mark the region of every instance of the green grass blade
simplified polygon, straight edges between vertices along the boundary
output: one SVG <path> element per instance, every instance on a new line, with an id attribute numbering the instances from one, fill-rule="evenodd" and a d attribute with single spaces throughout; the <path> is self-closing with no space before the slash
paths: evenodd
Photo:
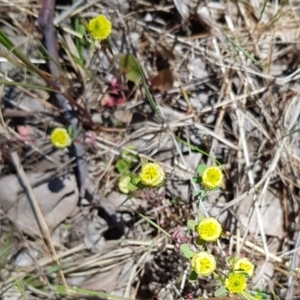
<path id="1" fill-rule="evenodd" d="M 263 4 L 263 6 L 262 10 L 260 14 L 260 16 L 258 20 L 259 21 L 261 21 L 261 19 L 264 13 L 268 0 L 265 0 Z"/>
<path id="2" fill-rule="evenodd" d="M 152 96 L 148 87 L 147 81 L 144 73 L 141 67 L 136 58 L 132 55 L 133 58 L 137 68 L 141 77 L 142 83 L 145 90 L 146 95 L 147 99 L 149 102 L 152 108 L 155 112 L 157 115 L 161 117 L 161 114 L 155 103 L 155 102 Z"/>
<path id="3" fill-rule="evenodd" d="M 208 157 L 209 158 L 211 158 L 217 165 L 221 165 L 221 164 L 218 160 L 211 156 L 206 152 L 193 145 L 192 145 L 186 141 L 183 140 L 177 137 L 176 138 L 177 140 L 187 146 L 192 150 L 194 150 Z"/>
<path id="4" fill-rule="evenodd" d="M 163 232 L 163 233 L 169 237 L 170 237 L 172 236 L 168 233 L 154 222 L 147 217 L 140 213 L 138 213 L 138 215 L 149 223 L 159 231 Z"/>
<path id="5" fill-rule="evenodd" d="M 73 287 L 68 287 L 68 288 L 72 295 L 72 293 L 74 293 L 82 295 L 90 296 L 94 296 L 105 299 L 125 300 L 134 300 L 136 299 L 122 297 L 120 296 L 109 294 L 104 292 L 100 292 L 91 290 L 84 289 Z M 57 285 L 56 287 L 56 291 L 59 295 L 63 295 L 65 296 L 66 294 L 64 286 L 60 285 Z"/>
<path id="6" fill-rule="evenodd" d="M 254 63 L 260 66 L 262 65 L 250 54 L 242 47 L 238 44 L 232 39 L 229 37 L 227 37 L 234 47 L 235 47 L 240 51 L 248 58 Z"/>

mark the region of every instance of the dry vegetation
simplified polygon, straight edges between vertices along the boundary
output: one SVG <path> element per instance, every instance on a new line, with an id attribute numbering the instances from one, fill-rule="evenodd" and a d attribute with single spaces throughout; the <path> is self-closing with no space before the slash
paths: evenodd
<path id="1" fill-rule="evenodd" d="M 299 269 L 300 225 L 300 176 L 299 93 L 300 1 L 258 0 L 233 1 L 161 0 L 98 0 L 56 1 L 55 15 L 44 24 L 41 15 L 42 0 L 0 0 L 0 27 L 23 53 L 41 70 L 44 76 L 62 88 L 76 103 L 67 100 L 65 107 L 60 100 L 61 94 L 42 89 L 50 84 L 27 68 L 9 51 L 0 46 L 0 95 L 1 99 L 0 130 L 0 222 L 0 299 L 38 299 L 42 298 L 99 299 L 110 297 L 114 299 L 172 299 L 212 298 L 214 289 L 211 280 L 203 279 L 189 284 L 189 264 L 176 247 L 186 239 L 186 222 L 197 214 L 195 192 L 197 188 L 191 180 L 199 163 L 213 165 L 215 157 L 221 163 L 226 173 L 225 185 L 216 193 L 211 194 L 201 207 L 201 213 L 218 217 L 227 235 L 220 245 L 225 253 L 246 255 L 258 266 L 250 287 L 266 291 L 271 299 L 300 299 Z M 139 154 L 160 162 L 168 175 L 166 187 L 158 192 L 150 190 L 140 192 L 129 200 L 118 189 L 119 174 L 116 169 L 116 163 L 128 145 L 136 146 L 131 152 L 136 159 L 134 171 L 140 170 Z M 83 36 L 83 22 L 100 13 L 107 15 L 112 21 L 114 27 L 109 47 L 93 48 Z M 141 80 L 136 85 L 128 81 L 119 63 L 120 54 L 133 53 L 144 70 L 157 110 L 149 102 Z M 49 140 L 49 134 L 55 126 L 66 126 L 70 124 L 79 131 L 81 140 L 69 151 L 55 151 Z M 43 37 L 52 30 L 54 21 L 55 39 L 47 43 Z M 77 103 L 79 107 L 71 118 L 67 112 Z M 114 79 L 120 84 L 114 87 Z"/>

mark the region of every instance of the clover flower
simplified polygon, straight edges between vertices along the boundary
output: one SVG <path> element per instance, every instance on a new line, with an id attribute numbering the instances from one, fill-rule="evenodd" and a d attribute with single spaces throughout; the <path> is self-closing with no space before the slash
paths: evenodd
<path id="1" fill-rule="evenodd" d="M 241 271 L 245 273 L 247 273 L 248 276 L 253 276 L 254 270 L 254 265 L 246 258 L 241 258 L 243 259 L 239 259 L 234 263 L 233 268 L 236 271 Z"/>
<path id="2" fill-rule="evenodd" d="M 118 183 L 118 187 L 121 192 L 125 194 L 128 194 L 129 192 L 128 184 L 129 184 L 131 180 L 130 176 L 126 175 L 128 176 L 125 176 L 121 177 L 121 178 Z"/>
<path id="3" fill-rule="evenodd" d="M 223 174 L 220 168 L 213 166 L 215 167 L 209 167 L 205 169 L 201 176 L 202 180 L 202 184 L 205 188 L 209 189 L 213 189 L 219 187 L 222 183 L 223 178 Z"/>
<path id="4" fill-rule="evenodd" d="M 204 251 L 202 252 L 195 253 L 191 260 L 191 264 L 192 268 L 198 275 L 203 276 L 208 276 L 212 274 L 216 268 L 216 262 L 214 256 Z"/>
<path id="5" fill-rule="evenodd" d="M 156 163 L 147 163 L 142 166 L 142 169 L 139 175 L 139 177 L 143 185 L 151 187 L 156 187 L 160 185 L 164 180 L 166 176 L 164 171 L 160 165 Z"/>
<path id="6" fill-rule="evenodd" d="M 108 38 L 111 34 L 112 30 L 112 24 L 104 15 L 100 15 L 96 17 L 92 19 L 91 19 L 88 25 L 88 29 L 95 40 L 104 40 Z"/>
<path id="7" fill-rule="evenodd" d="M 246 289 L 247 281 L 246 276 L 240 273 L 232 273 L 230 274 L 229 274 L 225 281 L 225 285 L 228 291 L 232 293 L 241 293 Z"/>
<path id="8" fill-rule="evenodd" d="M 65 128 L 56 128 L 52 131 L 51 136 L 51 142 L 56 148 L 63 149 L 71 145 L 72 141 L 72 140 L 70 136 Z"/>
<path id="9" fill-rule="evenodd" d="M 220 236 L 222 232 L 222 228 L 221 225 L 215 218 L 211 217 L 209 218 L 205 218 L 199 222 L 199 223 L 196 228 L 198 234 L 201 239 L 205 241 L 216 241 Z"/>

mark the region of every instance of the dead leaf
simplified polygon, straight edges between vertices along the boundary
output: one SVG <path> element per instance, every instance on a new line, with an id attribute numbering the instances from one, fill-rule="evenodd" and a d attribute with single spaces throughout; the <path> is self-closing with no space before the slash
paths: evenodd
<path id="1" fill-rule="evenodd" d="M 27 175 L 30 182 L 33 187 L 34 192 L 41 209 L 45 218 L 46 223 L 51 231 L 71 214 L 77 205 L 79 195 L 75 176 L 70 174 L 66 175 L 54 175 L 46 179 L 39 182 L 45 174 L 43 173 L 28 173 Z M 18 178 L 14 175 L 8 175 L 0 179 L 0 190 L 2 191 L 0 195 L 0 204 L 11 220 L 13 222 L 19 227 L 19 229 L 31 235 L 35 235 L 39 234 L 39 227 L 35 216 L 32 210 L 30 201 L 20 185 Z"/>
<path id="2" fill-rule="evenodd" d="M 156 76 L 151 79 L 150 78 L 151 86 L 154 90 L 158 90 L 163 93 L 166 92 L 173 87 L 174 79 L 173 74 L 170 68 L 167 68 L 160 70 Z"/>
<path id="3" fill-rule="evenodd" d="M 265 234 L 270 236 L 281 237 L 284 235 L 283 226 L 283 212 L 281 206 L 280 199 L 278 198 L 269 191 L 268 190 L 265 194 L 264 200 L 260 209 L 261 219 L 263 227 Z M 249 225 L 248 225 L 248 221 L 250 216 L 249 213 L 251 209 L 253 202 L 253 195 L 248 195 L 250 196 L 246 196 L 241 205 L 239 205 L 238 211 L 237 215 L 238 215 L 243 226 L 248 227 L 251 234 L 255 234 L 256 230 L 259 230 L 258 223 L 257 215 L 255 212 L 252 218 Z"/>
<path id="4" fill-rule="evenodd" d="M 111 293 L 116 289 L 119 275 L 123 267 L 122 265 L 118 265 L 112 269 L 102 273 L 102 272 L 91 276 L 86 280 L 80 284 L 79 288 L 95 291 L 103 291 L 107 293 Z"/>

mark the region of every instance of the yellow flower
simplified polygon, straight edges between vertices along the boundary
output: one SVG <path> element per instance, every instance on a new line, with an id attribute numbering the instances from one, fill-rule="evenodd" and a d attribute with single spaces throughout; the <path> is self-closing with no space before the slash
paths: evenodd
<path id="1" fill-rule="evenodd" d="M 104 15 L 100 15 L 96 17 L 92 19 L 91 19 L 88 25 L 88 29 L 90 32 L 93 38 L 97 40 L 104 40 L 108 38 L 111 34 L 112 30 L 112 24 Z"/>
<path id="2" fill-rule="evenodd" d="M 151 187 L 156 187 L 160 185 L 164 180 L 166 176 L 164 171 L 160 165 L 156 163 L 147 163 L 142 166 L 142 169 L 139 175 L 139 177 L 143 185 Z"/>
<path id="3" fill-rule="evenodd" d="M 222 183 L 223 178 L 223 174 L 220 168 L 216 167 L 209 167 L 205 169 L 201 176 L 202 178 L 202 184 L 205 188 L 209 189 L 213 189 L 219 187 Z"/>
<path id="4" fill-rule="evenodd" d="M 131 180 L 130 176 L 125 176 L 121 178 L 118 183 L 118 187 L 121 192 L 125 194 L 128 194 L 129 193 L 128 184 L 129 184 Z"/>
<path id="5" fill-rule="evenodd" d="M 195 253 L 191 260 L 191 264 L 192 268 L 198 275 L 203 276 L 208 276 L 212 274 L 216 268 L 216 262 L 214 256 L 204 251 L 202 252 Z"/>
<path id="6" fill-rule="evenodd" d="M 67 131 L 65 128 L 56 128 L 52 131 L 51 136 L 51 142 L 56 148 L 63 149 L 71 145 L 72 141 L 72 140 Z"/>
<path id="7" fill-rule="evenodd" d="M 229 275 L 225 281 L 225 285 L 229 292 L 234 293 L 240 293 L 244 291 L 246 289 L 247 281 L 246 277 L 242 274 L 238 273 L 233 273 Z"/>
<path id="8" fill-rule="evenodd" d="M 254 270 L 254 265 L 246 258 L 241 258 L 243 259 L 238 259 L 234 264 L 233 268 L 235 271 L 239 271 L 237 270 L 244 272 L 248 274 L 248 276 L 253 276 Z"/>
<path id="9" fill-rule="evenodd" d="M 205 218 L 199 222 L 196 229 L 199 236 L 202 240 L 207 241 L 216 241 L 220 236 L 222 232 L 222 228 L 221 225 L 215 218 L 211 217 L 209 218 Z"/>

